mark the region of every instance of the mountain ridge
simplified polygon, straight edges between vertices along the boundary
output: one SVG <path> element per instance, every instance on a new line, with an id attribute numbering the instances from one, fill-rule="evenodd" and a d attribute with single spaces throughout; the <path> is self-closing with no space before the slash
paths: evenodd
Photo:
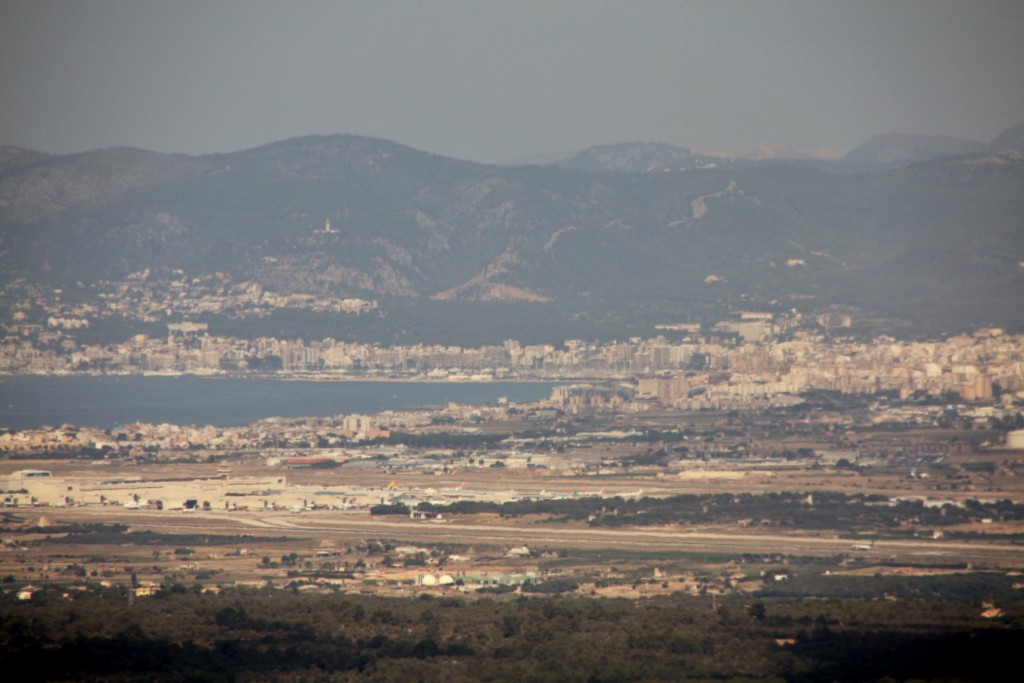
<path id="1" fill-rule="evenodd" d="M 842 161 L 849 163 L 871 163 L 889 167 L 926 161 L 943 156 L 957 156 L 982 152 L 989 148 L 987 143 L 947 136 L 888 133 L 869 138 L 842 157 Z"/>
<path id="2" fill-rule="evenodd" d="M 675 161 L 701 163 L 652 172 L 600 172 L 561 166 L 505 167 L 452 159 L 385 140 L 338 134 L 295 138 L 236 152 L 189 157 L 121 148 L 31 160 L 0 173 L 0 284 L 21 278 L 57 286 L 117 279 L 138 271 L 180 270 L 195 278 L 218 274 L 286 294 L 380 298 L 385 301 L 419 301 L 421 307 L 477 305 L 501 317 L 502 306 L 560 316 L 651 321 L 743 306 L 779 310 L 849 305 L 874 314 L 917 320 L 948 307 L 950 324 L 1024 325 L 1015 303 L 1024 293 L 1024 229 L 1024 161 L 1010 153 L 992 152 L 946 157 L 878 171 L 844 174 L 797 162 L 758 162 L 723 167 L 683 148 L 651 146 L 641 148 Z M 626 143 L 609 151 L 630 156 L 638 149 Z"/>

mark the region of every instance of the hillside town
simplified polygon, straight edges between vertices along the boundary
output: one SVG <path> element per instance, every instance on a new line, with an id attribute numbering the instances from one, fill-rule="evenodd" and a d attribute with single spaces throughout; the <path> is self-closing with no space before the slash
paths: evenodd
<path id="1" fill-rule="evenodd" d="M 306 293 L 278 293 L 250 280 L 236 280 L 222 272 L 192 278 L 181 269 L 163 270 L 158 273 L 147 269 L 129 274 L 118 280 L 101 279 L 89 286 L 79 283 L 78 291 L 40 287 L 20 278 L 0 288 L 0 301 L 10 302 L 15 311 L 15 320 L 24 319 L 25 310 L 37 309 L 46 320 L 48 328 L 69 329 L 88 327 L 89 322 L 114 318 L 148 322 L 163 321 L 169 313 L 189 317 L 217 314 L 239 319 L 264 317 L 276 310 L 288 308 L 320 312 L 351 314 L 366 314 L 378 308 L 376 301 Z"/>

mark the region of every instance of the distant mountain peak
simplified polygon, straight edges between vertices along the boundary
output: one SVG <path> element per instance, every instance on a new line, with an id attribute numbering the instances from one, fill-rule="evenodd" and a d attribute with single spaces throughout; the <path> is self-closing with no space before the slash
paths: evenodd
<path id="1" fill-rule="evenodd" d="M 921 162 L 944 156 L 956 156 L 981 152 L 987 148 L 985 143 L 948 136 L 887 133 L 874 136 L 857 146 L 843 157 L 844 162 L 872 163 L 887 166 L 898 166 Z"/>
<path id="2" fill-rule="evenodd" d="M 403 149 L 402 145 L 389 140 L 337 133 L 335 134 L 315 134 L 290 138 L 226 154 L 208 155 L 213 157 L 240 156 L 252 158 L 282 156 L 311 157 L 334 157 L 361 152 L 397 149 Z"/>
<path id="3" fill-rule="evenodd" d="M 47 159 L 50 155 L 44 153 L 12 146 L 0 146 L 0 174 L 9 170 L 25 166 Z"/>
<path id="4" fill-rule="evenodd" d="M 740 159 L 754 161 L 777 160 L 805 160 L 828 161 L 835 160 L 842 156 L 839 152 L 826 148 L 812 146 L 781 143 L 760 143 L 754 147 L 710 150 L 702 150 L 704 154 L 725 159 Z"/>
<path id="5" fill-rule="evenodd" d="M 1024 149 L 1024 121 L 1004 131 L 992 141 L 990 148 L 995 151 L 1007 149 Z"/>
<path id="6" fill-rule="evenodd" d="M 584 150 L 567 159 L 556 164 L 561 167 L 579 170 L 633 173 L 646 173 L 681 170 L 702 166 L 715 162 L 713 158 L 695 154 L 688 148 L 662 143 L 629 142 L 594 146 Z"/>

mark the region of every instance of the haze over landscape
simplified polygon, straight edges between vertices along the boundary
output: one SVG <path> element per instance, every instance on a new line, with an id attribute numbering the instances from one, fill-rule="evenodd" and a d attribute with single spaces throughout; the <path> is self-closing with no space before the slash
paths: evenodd
<path id="1" fill-rule="evenodd" d="M 18 1 L 0 5 L 0 657 L 23 680 L 613 681 L 992 682 L 1010 680 L 1024 636 L 1024 7 L 1017 2 L 511 2 Z"/>
<path id="2" fill-rule="evenodd" d="M 1024 59 L 1024 10 L 1013 0 L 972 2 L 644 2 L 637 5 L 609 2 L 426 3 L 389 1 L 374 3 L 179 2 L 158 4 L 111 1 L 83 3 L 46 1 L 5 3 L 0 12 L 0 143 L 59 154 L 122 145 L 163 152 L 194 154 L 229 152 L 308 134 L 348 133 L 388 139 L 445 156 L 490 163 L 637 139 L 703 149 L 753 148 L 762 143 L 800 145 L 845 153 L 872 135 L 899 132 L 987 141 L 1024 118 L 1024 94 L 1018 74 Z"/>

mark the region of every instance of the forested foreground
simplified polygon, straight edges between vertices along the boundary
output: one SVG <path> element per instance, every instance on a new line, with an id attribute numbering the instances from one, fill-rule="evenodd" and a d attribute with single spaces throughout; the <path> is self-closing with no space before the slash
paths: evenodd
<path id="1" fill-rule="evenodd" d="M 0 659 L 6 672 L 17 671 L 19 680 L 192 681 L 346 681 L 452 681 L 793 681 L 1005 681 L 1024 647 L 1024 604 L 1014 600 L 997 618 L 982 618 L 983 605 L 975 601 L 863 599 L 721 598 L 675 596 L 641 601 L 570 598 L 473 599 L 423 596 L 410 600 L 266 590 L 226 591 L 217 596 L 176 589 L 129 604 L 121 590 L 25 603 L 5 602 L 0 608 Z"/>

